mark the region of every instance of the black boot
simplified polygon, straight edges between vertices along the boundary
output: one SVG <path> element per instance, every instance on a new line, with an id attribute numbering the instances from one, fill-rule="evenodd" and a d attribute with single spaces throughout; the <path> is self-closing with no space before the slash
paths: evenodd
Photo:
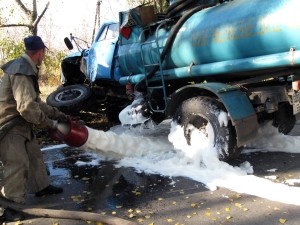
<path id="1" fill-rule="evenodd" d="M 4 211 L 2 217 L 1 215 L 1 219 L 2 223 L 4 221 L 14 222 L 15 221 L 21 221 L 25 219 L 25 217 L 23 213 L 15 210 L 11 208 L 7 207 Z"/>
<path id="2" fill-rule="evenodd" d="M 52 185 L 50 185 L 48 186 L 42 190 L 35 193 L 35 196 L 37 197 L 46 196 L 44 195 L 49 195 L 58 194 L 63 192 L 63 189 L 59 187 L 56 187 Z"/>

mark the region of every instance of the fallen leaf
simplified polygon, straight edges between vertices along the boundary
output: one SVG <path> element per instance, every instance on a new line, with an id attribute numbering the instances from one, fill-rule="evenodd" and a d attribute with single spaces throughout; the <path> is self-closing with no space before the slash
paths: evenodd
<path id="1" fill-rule="evenodd" d="M 235 203 L 236 208 L 237 207 L 242 208 L 242 204 L 238 203 Z"/>
<path id="2" fill-rule="evenodd" d="M 150 219 L 152 217 L 150 215 L 146 215 L 145 217 L 146 219 Z"/>
<path id="3" fill-rule="evenodd" d="M 18 221 L 14 224 L 17 225 L 22 225 L 24 224 L 20 221 Z"/>
<path id="4" fill-rule="evenodd" d="M 141 210 L 137 209 L 136 208 L 136 213 L 141 213 Z"/>
<path id="5" fill-rule="evenodd" d="M 240 194 L 236 194 L 235 197 L 237 198 L 241 198 L 241 195 Z"/>
<path id="6" fill-rule="evenodd" d="M 116 206 L 117 209 L 119 209 L 123 207 L 124 206 L 118 205 L 120 206 Z"/>
<path id="7" fill-rule="evenodd" d="M 228 220 L 232 219 L 232 216 L 227 216 L 226 219 Z"/>
<path id="8" fill-rule="evenodd" d="M 132 209 L 129 209 L 128 212 L 131 213 L 135 210 Z"/>
<path id="9" fill-rule="evenodd" d="M 248 211 L 250 209 L 246 208 L 243 208 L 243 211 Z"/>
<path id="10" fill-rule="evenodd" d="M 174 219 L 167 219 L 167 223 L 168 221 L 169 223 L 174 221 L 172 220 Z"/>
<path id="11" fill-rule="evenodd" d="M 225 210 L 226 212 L 230 212 L 232 210 L 228 207 L 226 207 Z"/>
<path id="12" fill-rule="evenodd" d="M 136 216 L 132 213 L 127 216 L 130 218 L 132 218 Z"/>
<path id="13" fill-rule="evenodd" d="M 191 207 L 196 207 L 198 205 L 194 203 L 193 204 L 192 202 Z"/>
<path id="14" fill-rule="evenodd" d="M 80 200 L 77 198 L 73 198 L 71 199 L 75 202 L 78 202 Z"/>
<path id="15" fill-rule="evenodd" d="M 281 218 L 280 217 L 279 222 L 282 224 L 286 223 L 287 219 L 283 218 Z"/>
<path id="16" fill-rule="evenodd" d="M 211 216 L 211 212 L 207 211 L 205 213 L 206 216 Z"/>
<path id="17" fill-rule="evenodd" d="M 138 221 L 140 223 L 144 222 L 145 221 L 141 218 L 139 218 Z"/>
<path id="18" fill-rule="evenodd" d="M 162 198 L 158 198 L 158 201 L 162 201 L 164 199 Z"/>
<path id="19" fill-rule="evenodd" d="M 112 213 L 112 215 L 116 215 L 117 214 L 114 210 Z"/>
<path id="20" fill-rule="evenodd" d="M 101 222 L 96 222 L 96 225 L 105 225 Z"/>
<path id="21" fill-rule="evenodd" d="M 185 216 L 188 218 L 189 218 L 193 217 L 190 215 Z"/>
<path id="22" fill-rule="evenodd" d="M 178 204 L 174 201 L 171 203 L 174 205 Z"/>
<path id="23" fill-rule="evenodd" d="M 148 225 L 154 225 L 154 222 L 153 222 Z"/>

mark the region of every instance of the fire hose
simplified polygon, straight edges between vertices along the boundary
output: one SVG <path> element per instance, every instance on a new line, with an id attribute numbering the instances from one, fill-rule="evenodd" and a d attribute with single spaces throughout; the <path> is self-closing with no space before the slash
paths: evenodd
<path id="1" fill-rule="evenodd" d="M 24 206 L 18 205 L 20 204 L 10 202 L 2 198 L 0 198 L 0 205 L 5 208 L 8 207 L 15 210 L 29 215 L 48 218 L 68 219 L 77 220 L 90 221 L 99 222 L 110 225 L 134 225 L 137 223 L 130 221 L 121 218 L 89 212 L 74 211 L 66 210 L 58 210 L 42 208 L 31 208 Z"/>

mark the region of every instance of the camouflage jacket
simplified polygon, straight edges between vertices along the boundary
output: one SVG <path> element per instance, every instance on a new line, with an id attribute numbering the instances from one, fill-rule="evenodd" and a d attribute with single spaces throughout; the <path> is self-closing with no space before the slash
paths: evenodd
<path id="1" fill-rule="evenodd" d="M 40 99 L 40 94 L 38 82 L 38 69 L 27 54 L 23 54 L 22 56 L 3 65 L 1 68 L 4 72 L 4 75 L 0 81 L 0 127 L 4 125 L 16 117 L 21 116 L 27 123 L 27 127 L 30 123 L 40 128 L 46 128 L 50 127 L 52 123 L 52 119 L 56 119 L 62 113 L 57 109 L 48 105 Z"/>

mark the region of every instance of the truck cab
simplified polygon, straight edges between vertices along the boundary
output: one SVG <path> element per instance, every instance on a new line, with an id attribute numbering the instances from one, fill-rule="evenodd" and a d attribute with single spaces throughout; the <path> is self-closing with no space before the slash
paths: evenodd
<path id="1" fill-rule="evenodd" d="M 119 23 L 115 22 L 107 22 L 102 25 L 97 34 L 95 39 L 92 44 L 90 48 L 83 54 L 82 63 L 85 67 L 82 68 L 83 72 L 91 82 L 93 82 L 104 79 L 117 80 L 120 75 L 119 69 L 115 69 L 115 56 L 117 52 L 118 47 L 119 27 Z"/>

